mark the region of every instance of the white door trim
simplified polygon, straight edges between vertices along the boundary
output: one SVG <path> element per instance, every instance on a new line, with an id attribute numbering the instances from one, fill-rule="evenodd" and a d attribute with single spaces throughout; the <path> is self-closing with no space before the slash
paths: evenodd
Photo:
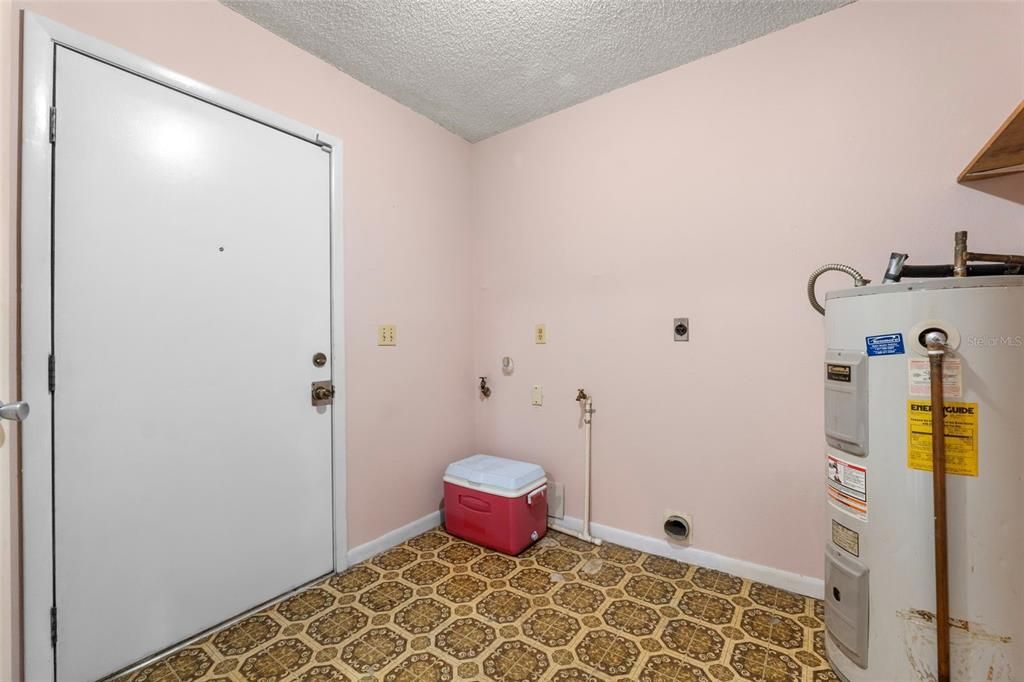
<path id="1" fill-rule="evenodd" d="M 217 89 L 198 82 L 118 48 L 33 13 L 23 11 L 20 230 L 20 305 L 21 395 L 31 404 L 32 414 L 21 426 L 22 587 L 24 678 L 32 681 L 54 679 L 54 652 L 50 640 L 50 609 L 53 604 L 52 414 L 49 390 L 48 359 L 51 347 L 51 179 L 50 108 L 53 98 L 55 45 L 61 45 L 297 137 L 323 146 L 331 156 L 331 241 L 332 379 L 336 388 L 332 424 L 334 532 L 334 567 L 337 572 L 347 567 L 345 379 L 342 219 L 342 141 Z"/>

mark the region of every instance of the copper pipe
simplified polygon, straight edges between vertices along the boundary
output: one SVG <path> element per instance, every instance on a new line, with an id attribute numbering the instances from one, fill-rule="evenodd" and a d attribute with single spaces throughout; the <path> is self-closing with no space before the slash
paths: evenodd
<path id="1" fill-rule="evenodd" d="M 1024 255 L 996 254 L 969 252 L 964 253 L 966 261 L 975 261 L 1000 263 L 1013 264 L 1017 265 L 1024 264 Z"/>
<path id="2" fill-rule="evenodd" d="M 953 272 L 954 277 L 966 277 L 968 273 L 968 262 L 972 261 L 1019 265 L 1024 265 L 1024 255 L 1002 254 L 971 252 L 967 250 L 967 231 L 956 231 L 955 237 Z"/>
<path id="3" fill-rule="evenodd" d="M 937 643 L 937 682 L 950 682 L 950 636 L 946 482 L 946 466 L 944 432 L 943 362 L 947 337 L 939 331 L 931 331 L 926 336 L 930 367 L 932 438 L 934 533 L 934 549 Z"/>

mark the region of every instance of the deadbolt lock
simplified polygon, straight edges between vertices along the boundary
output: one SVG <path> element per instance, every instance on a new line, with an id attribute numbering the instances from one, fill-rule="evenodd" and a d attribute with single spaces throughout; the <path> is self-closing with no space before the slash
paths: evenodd
<path id="1" fill-rule="evenodd" d="M 319 381 L 312 383 L 311 392 L 311 401 L 313 406 L 332 405 L 335 390 L 330 381 Z"/>
<path id="2" fill-rule="evenodd" d="M 318 352 L 313 355 L 312 362 L 315 367 L 322 367 L 326 365 L 327 361 L 327 357 L 323 352 Z"/>

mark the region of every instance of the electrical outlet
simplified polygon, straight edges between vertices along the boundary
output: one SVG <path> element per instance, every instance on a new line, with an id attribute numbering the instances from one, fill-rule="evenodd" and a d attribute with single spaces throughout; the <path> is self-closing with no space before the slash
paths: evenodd
<path id="1" fill-rule="evenodd" d="M 535 330 L 535 344 L 546 344 L 546 328 L 545 324 L 537 324 Z"/>
<path id="2" fill-rule="evenodd" d="M 393 346 L 397 345 L 397 331 L 395 325 L 384 325 L 378 326 L 377 341 L 377 346 Z"/>
<path id="3" fill-rule="evenodd" d="M 689 341 L 689 337 L 690 327 L 688 318 L 674 318 L 673 325 L 674 341 L 681 342 L 685 342 Z"/>
<path id="4" fill-rule="evenodd" d="M 538 385 L 533 385 L 531 392 L 531 404 L 534 406 L 543 406 L 543 396 L 542 387 Z"/>

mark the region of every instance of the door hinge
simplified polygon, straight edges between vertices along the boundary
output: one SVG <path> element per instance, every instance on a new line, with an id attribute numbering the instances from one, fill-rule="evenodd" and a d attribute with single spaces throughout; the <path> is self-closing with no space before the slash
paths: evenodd
<path id="1" fill-rule="evenodd" d="M 55 354 L 50 354 L 48 358 L 48 390 L 52 395 L 55 391 L 55 386 L 56 382 L 55 375 Z"/>
<path id="2" fill-rule="evenodd" d="M 50 143 L 55 143 L 56 133 L 56 107 L 52 105 L 49 109 L 49 139 Z"/>
<path id="3" fill-rule="evenodd" d="M 52 606 L 50 610 L 50 629 L 51 647 L 55 647 L 57 642 L 57 610 L 56 606 Z"/>

